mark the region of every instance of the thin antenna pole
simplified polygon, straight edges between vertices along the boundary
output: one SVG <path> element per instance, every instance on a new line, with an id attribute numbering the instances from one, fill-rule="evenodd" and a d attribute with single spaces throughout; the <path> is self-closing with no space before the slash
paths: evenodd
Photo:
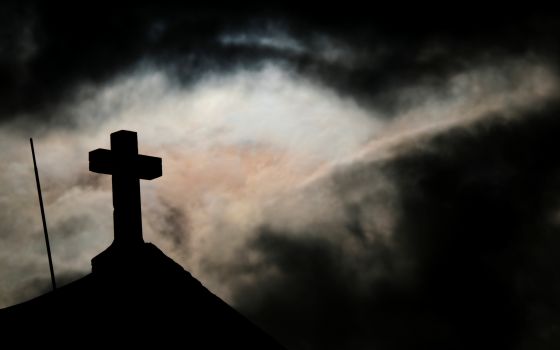
<path id="1" fill-rule="evenodd" d="M 51 253 L 48 235 L 46 220 L 41 190 L 38 171 L 33 142 L 32 138 L 30 138 L 31 147 L 34 166 L 35 175 L 39 200 L 41 213 L 44 232 L 49 263 L 50 272 L 53 290 L 56 290 L 56 285 L 54 272 Z"/>

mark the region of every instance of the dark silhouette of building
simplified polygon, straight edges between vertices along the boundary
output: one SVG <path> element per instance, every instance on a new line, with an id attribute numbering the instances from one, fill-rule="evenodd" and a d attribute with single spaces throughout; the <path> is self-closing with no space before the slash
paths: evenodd
<path id="1" fill-rule="evenodd" d="M 18 348 L 37 343 L 55 347 L 125 346 L 148 345 L 190 349 L 284 349 L 275 340 L 208 290 L 198 281 L 154 245 L 143 241 L 142 234 L 139 179 L 153 179 L 162 175 L 161 158 L 138 155 L 136 132 L 122 130 L 111 134 L 111 150 L 98 149 L 89 153 L 91 171 L 112 175 L 115 237 L 110 247 L 92 259 L 92 273 L 59 289 L 23 303 L 0 310 L 0 342 L 17 344 Z"/>

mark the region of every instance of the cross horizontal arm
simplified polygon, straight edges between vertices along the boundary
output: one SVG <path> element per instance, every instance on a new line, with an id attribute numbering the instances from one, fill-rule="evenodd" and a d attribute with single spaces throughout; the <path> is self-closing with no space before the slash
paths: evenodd
<path id="1" fill-rule="evenodd" d="M 89 152 L 89 170 L 93 172 L 105 174 L 128 173 L 140 179 L 151 180 L 162 176 L 162 159 L 158 157 L 147 156 L 143 155 L 136 155 L 124 157 L 116 156 L 114 152 L 106 149 L 96 149 L 96 150 Z"/>

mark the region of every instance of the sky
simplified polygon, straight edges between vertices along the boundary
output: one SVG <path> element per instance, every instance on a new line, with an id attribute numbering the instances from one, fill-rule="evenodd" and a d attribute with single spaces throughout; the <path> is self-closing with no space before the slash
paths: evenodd
<path id="1" fill-rule="evenodd" d="M 0 4 L 0 307 L 7 307 L 45 293 L 51 286 L 28 138 L 34 138 L 58 285 L 68 283 L 91 272 L 91 259 L 112 242 L 111 177 L 88 172 L 88 151 L 109 146 L 109 133 L 123 129 L 137 131 L 140 153 L 163 158 L 163 178 L 141 182 L 144 236 L 198 278 L 208 288 L 291 349 L 406 349 L 419 347 L 465 349 L 493 346 L 502 349 L 548 349 L 560 346 L 560 162 L 557 158 L 560 126 L 559 19 L 545 9 L 512 8 L 492 10 L 472 4 L 455 8 L 393 8 L 325 7 L 320 10 L 281 6 L 216 8 L 180 5 L 141 5 L 123 8 L 95 3 L 53 5 L 26 1 Z"/>

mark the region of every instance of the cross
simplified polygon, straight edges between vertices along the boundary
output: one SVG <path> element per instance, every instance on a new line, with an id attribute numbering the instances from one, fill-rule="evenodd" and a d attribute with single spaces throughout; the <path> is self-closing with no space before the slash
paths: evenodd
<path id="1" fill-rule="evenodd" d="M 140 179 L 151 180 L 162 176 L 162 162 L 161 158 L 142 155 L 138 154 L 137 132 L 121 130 L 110 134 L 111 150 L 99 149 L 89 152 L 89 170 L 93 172 L 112 175 L 114 235 L 114 245 L 121 247 L 131 247 L 143 243 L 142 228 L 140 190 Z"/>

